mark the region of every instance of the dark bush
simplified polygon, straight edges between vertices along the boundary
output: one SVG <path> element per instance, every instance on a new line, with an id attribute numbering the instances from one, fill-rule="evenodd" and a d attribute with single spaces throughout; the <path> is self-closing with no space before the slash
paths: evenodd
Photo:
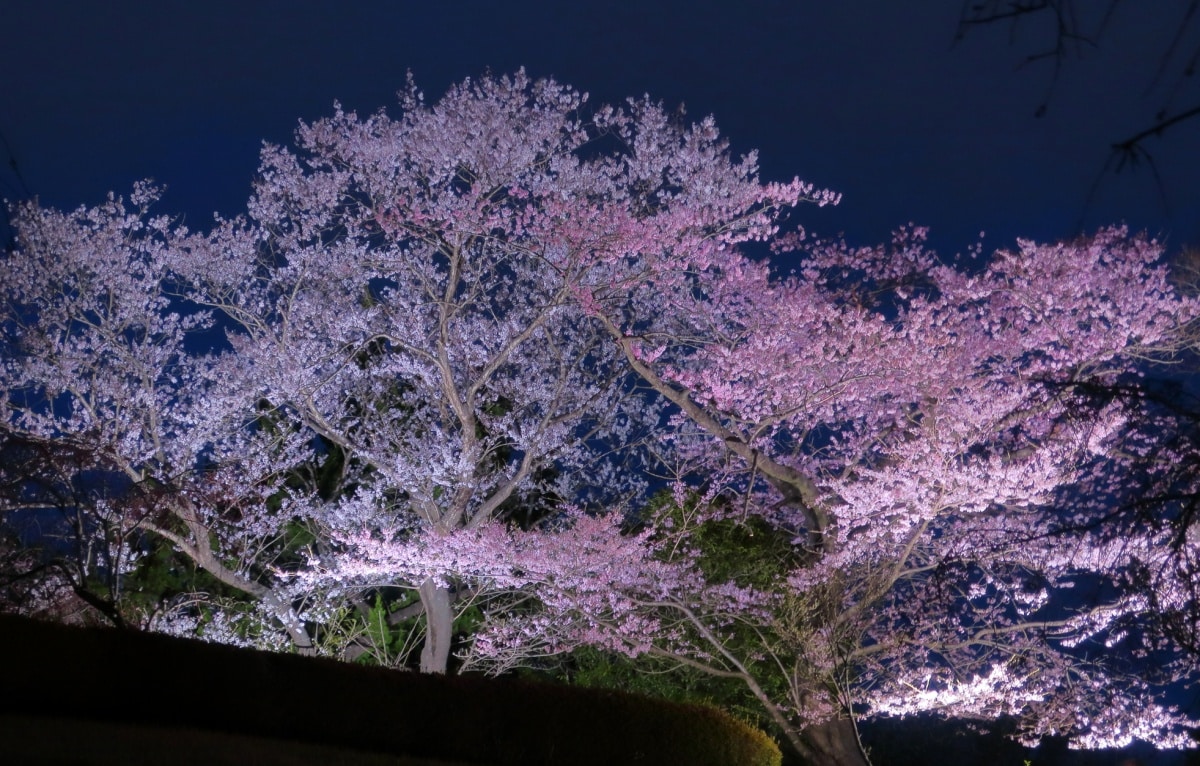
<path id="1" fill-rule="evenodd" d="M 432 676 L 351 665 L 330 660 L 261 652 L 137 632 L 74 628 L 0 616 L 0 713 L 190 727 L 377 752 L 508 766 L 650 764 L 777 766 L 782 756 L 767 735 L 714 709 L 660 701 L 620 692 L 466 676 Z"/>

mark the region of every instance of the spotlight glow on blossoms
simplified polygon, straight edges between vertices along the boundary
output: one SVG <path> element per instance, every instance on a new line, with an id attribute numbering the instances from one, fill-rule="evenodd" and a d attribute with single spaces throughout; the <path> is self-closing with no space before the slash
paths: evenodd
<path id="1" fill-rule="evenodd" d="M 815 763 L 862 763 L 849 717 L 930 713 L 979 720 L 1013 717 L 1024 739 L 1060 733 L 1085 746 L 1117 746 L 1136 736 L 1165 747 L 1186 747 L 1188 719 L 1161 701 L 1168 683 L 1195 679 L 1188 652 L 1151 632 L 1156 610 L 1187 612 L 1193 535 L 1108 521 L 1125 477 L 1159 471 L 1147 456 L 1185 449 L 1116 398 L 1099 403 L 1088 392 L 1133 380 L 1171 350 L 1199 307 L 1171 288 L 1158 243 L 1114 227 L 1075 241 L 945 259 L 927 250 L 921 227 L 902 228 L 890 244 L 869 248 L 804 236 L 790 221 L 838 198 L 802 182 L 762 183 L 754 155 L 734 159 L 710 118 L 686 127 L 650 99 L 594 108 L 574 89 L 518 75 L 464 82 L 430 105 L 410 83 L 396 116 L 343 113 L 298 128 L 295 149 L 266 145 L 247 214 L 196 232 L 147 211 L 159 194 L 150 186 L 68 214 L 26 204 L 15 215 L 20 247 L 4 259 L 0 424 L 7 438 L 39 446 L 58 469 L 122 476 L 122 493 L 77 509 L 104 516 L 87 534 L 160 539 L 245 598 L 240 612 L 213 622 L 238 640 L 237 620 L 255 620 L 261 641 L 326 652 L 365 598 L 390 598 L 396 613 L 423 615 L 419 669 L 445 673 L 456 651 L 466 667 L 499 671 L 584 646 L 666 658 L 743 684 L 792 747 Z M 706 525 L 755 521 L 792 542 L 769 585 L 712 577 L 695 542 Z M 158 628 L 186 632 L 203 623 L 188 608 L 155 617 Z M 482 621 L 465 640 L 453 624 L 466 605 L 481 607 Z M 1082 582 L 1105 585 L 1090 602 L 1073 596 Z M 1142 680 L 1135 671 L 1153 650 L 1157 676 Z M 744 254 L 750 242 L 774 248 L 768 262 Z"/>

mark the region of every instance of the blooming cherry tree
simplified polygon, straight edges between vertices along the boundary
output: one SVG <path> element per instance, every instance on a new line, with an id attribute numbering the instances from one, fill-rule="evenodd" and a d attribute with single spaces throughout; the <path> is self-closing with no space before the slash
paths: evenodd
<path id="1" fill-rule="evenodd" d="M 251 599 L 301 649 L 333 611 L 390 588 L 415 591 L 425 627 L 420 669 L 444 673 L 452 656 L 454 614 L 467 597 L 485 600 L 487 619 L 462 657 L 469 667 L 506 668 L 588 643 L 634 656 L 652 654 L 742 682 L 797 751 L 818 763 L 861 763 L 853 718 L 931 712 L 976 719 L 1016 718 L 1024 738 L 1063 733 L 1090 747 L 1139 738 L 1180 747 L 1188 720 L 1157 697 L 1163 683 L 1191 676 L 1168 633 L 1153 633 L 1160 677 L 1137 672 L 1154 604 L 1186 599 L 1176 541 L 1169 530 L 1106 525 L 1125 482 L 1160 444 L 1134 408 L 1087 392 L 1132 381 L 1178 344 L 1178 331 L 1199 309 L 1169 286 L 1158 244 L 1116 228 L 1073 242 L 944 259 L 928 250 L 923 229 L 904 228 L 888 246 L 862 248 L 807 237 L 785 220 L 802 202 L 835 203 L 837 196 L 802 183 L 761 183 L 753 155 L 733 159 L 710 118 L 685 127 L 648 99 L 592 109 L 576 90 L 518 75 L 463 82 L 431 106 L 410 82 L 397 117 L 343 113 L 298 128 L 296 149 L 267 145 L 247 214 L 196 234 L 143 213 L 154 192 L 67 215 L 27 208 L 5 291 L 4 428 L 32 439 L 87 444 L 143 498 L 128 522 L 163 539 Z M 771 584 L 712 576 L 694 539 L 712 523 L 764 524 L 791 543 Z M 316 532 L 304 566 L 278 567 L 278 537 L 299 520 Z M 316 463 L 334 476 L 320 491 L 294 479 Z M 646 504 L 654 484 L 672 489 L 671 502 Z M 764 261 L 743 252 L 763 242 L 776 252 Z M 1103 598 L 1070 597 L 1094 586 Z M 1161 577 L 1144 587 L 1148 564 Z"/>
<path id="2" fill-rule="evenodd" d="M 147 216 L 158 191 L 139 184 L 128 202 L 114 196 L 104 205 L 64 214 L 26 204 L 14 219 L 22 248 L 6 260 L 3 379 L 4 428 L 10 437 L 74 454 L 72 475 L 50 476 L 50 480 L 65 481 L 92 519 L 78 526 L 78 535 L 110 531 L 98 546 L 127 546 L 138 532 L 153 532 L 222 582 L 255 598 L 303 650 L 312 642 L 285 596 L 257 578 L 258 554 L 279 531 L 283 516 L 268 511 L 267 498 L 277 492 L 288 469 L 304 458 L 303 444 L 290 435 L 268 435 L 245 428 L 253 403 L 237 385 L 237 360 L 231 356 L 190 352 L 187 339 L 211 325 L 209 313 L 177 310 L 169 298 L 169 263 L 187 234 L 164 217 Z M 9 499 L 6 510 L 50 505 L 41 492 Z M 128 554 L 109 555 L 109 570 L 129 565 Z M 102 493 L 78 491 L 88 479 L 108 485 Z"/>
<path id="3" fill-rule="evenodd" d="M 347 484 L 356 487 L 331 507 L 318 509 L 332 547 L 348 546 L 349 557 L 371 556 L 357 536 L 366 528 L 398 557 L 428 563 L 386 583 L 416 585 L 428 625 L 420 667 L 444 672 L 450 654 L 454 596 L 479 589 L 466 583 L 477 565 L 458 548 L 451 567 L 443 551 L 466 533 L 500 521 L 548 496 L 616 506 L 638 495 L 645 479 L 636 472 L 614 470 L 657 423 L 659 407 L 632 392 L 620 355 L 579 303 L 586 289 L 622 278 L 617 268 L 571 238 L 600 232 L 619 240 L 637 237 L 638 220 L 613 198 L 617 185 L 601 183 L 579 163 L 578 153 L 595 137 L 576 116 L 584 97 L 552 83 L 532 84 L 522 76 L 457 87 L 432 109 L 410 88 L 399 121 L 380 113 L 365 120 L 343 113 L 298 130 L 298 152 L 268 146 L 247 220 L 229 221 L 177 251 L 174 268 L 188 286 L 185 296 L 237 323 L 231 340 L 249 385 L 270 409 L 349 456 Z M 573 195 L 612 209 L 597 211 L 570 202 Z M 595 225 L 578 219 L 580 212 L 616 222 Z"/>
<path id="4" fill-rule="evenodd" d="M 1149 699 L 1147 686 L 1120 663 L 1082 648 L 1093 639 L 1118 647 L 1128 624 L 1149 619 L 1148 601 L 1136 593 L 1085 603 L 1061 594 L 1083 583 L 1127 584 L 1130 570 L 1153 561 L 1164 572 L 1170 531 L 1148 529 L 1120 539 L 1103 522 L 1121 496 L 1115 489 L 1154 442 L 1143 430 L 1130 445 L 1127 407 L 1094 405 L 1086 390 L 1131 379 L 1175 342 L 1173 333 L 1197 313 L 1196 303 L 1173 294 L 1156 244 L 1112 228 L 1087 239 L 1049 247 L 1026 242 L 983 263 L 946 264 L 923 247 L 923 231 L 909 228 L 890 247 L 862 249 L 792 237 L 778 239 L 780 249 L 803 248 L 799 272 L 784 278 L 732 254 L 717 263 L 680 261 L 681 289 L 670 295 L 680 309 L 647 320 L 632 332 L 615 318 L 602 319 L 641 378 L 679 408 L 681 453 L 691 457 L 687 472 L 722 481 L 739 500 L 724 505 L 724 513 L 760 513 L 804 534 L 805 560 L 790 574 L 784 599 L 806 601 L 807 626 L 774 625 L 759 652 L 772 655 L 788 680 L 791 717 L 803 724 L 792 744 L 812 757 L 855 762 L 853 749 L 832 747 L 816 718 L 845 714 L 892 715 L 931 711 L 968 718 L 1016 717 L 1033 742 L 1042 734 L 1071 735 L 1083 746 L 1113 746 L 1141 736 L 1165 746 L 1185 746 L 1187 719 Z M 756 682 L 747 657 L 722 657 L 714 640 L 710 670 Z M 1162 679 L 1189 667 L 1177 653 Z M 709 626 L 687 614 L 698 631 Z"/>

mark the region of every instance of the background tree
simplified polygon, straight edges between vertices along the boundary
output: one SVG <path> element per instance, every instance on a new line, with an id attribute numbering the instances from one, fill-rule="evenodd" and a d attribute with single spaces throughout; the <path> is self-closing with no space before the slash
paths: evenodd
<path id="1" fill-rule="evenodd" d="M 70 445 L 31 440 L 7 432 L 0 435 L 0 478 L 0 512 L 5 523 L 6 555 L 0 567 L 7 587 L 0 601 L 6 610 L 28 615 L 57 615 L 58 621 L 87 623 L 98 620 L 126 628 L 126 616 L 120 604 L 123 596 L 123 575 L 132 569 L 135 547 L 122 537 L 128 526 L 119 518 L 121 510 L 108 493 L 103 469 L 92 454 Z"/>
<path id="2" fill-rule="evenodd" d="M 1060 74 L 1072 59 L 1080 59 L 1114 42 L 1131 12 L 1145 12 L 1145 8 L 1115 0 L 1104 3 L 1076 3 L 1071 0 L 963 0 L 956 39 L 962 40 L 982 26 L 1008 28 L 1010 44 L 1026 47 L 1020 66 L 1048 64 L 1052 69 L 1046 93 L 1034 113 L 1041 118 L 1050 108 Z M 1110 171 L 1116 173 L 1143 163 L 1148 166 L 1165 197 L 1153 155 L 1147 145 L 1150 139 L 1157 138 L 1200 115 L 1200 97 L 1195 93 L 1194 80 L 1200 58 L 1200 42 L 1196 38 L 1198 5 L 1191 1 L 1175 3 L 1172 10 L 1156 7 L 1151 12 L 1164 21 L 1155 72 L 1145 86 L 1147 95 L 1153 93 L 1158 102 L 1142 126 L 1128 136 L 1114 137 L 1109 156 L 1093 186 L 1089 198 Z"/>
<path id="3" fill-rule="evenodd" d="M 149 218 L 146 212 L 158 193 L 142 185 L 131 195 L 132 210 L 116 196 L 100 207 L 64 214 L 27 204 L 18 208 L 15 218 L 19 248 L 5 260 L 4 309 L 3 410 L 6 439 L 40 447 L 48 454 L 74 456 L 69 472 L 43 478 L 42 485 L 60 494 L 56 506 L 76 508 L 88 517 L 75 525 L 76 544 L 113 552 L 105 569 L 112 577 L 123 571 L 119 560 L 136 556 L 136 537 L 146 531 L 164 539 L 222 583 L 250 596 L 287 631 L 294 645 L 309 650 L 312 641 L 286 598 L 265 582 L 263 549 L 270 549 L 284 519 L 266 500 L 278 492 L 288 469 L 305 458 L 296 435 L 247 428 L 253 401 L 239 384 L 233 357 L 191 352 L 187 340 L 211 325 L 209 314 L 174 311 L 167 289 L 167 253 L 180 246 L 183 235 L 165 217 Z M 0 471 L 24 481 L 19 463 L 7 463 Z M 33 496 L 25 504 L 44 508 L 44 499 Z M 67 504 L 64 492 L 83 493 Z M 69 467 L 59 460 L 54 469 Z"/>

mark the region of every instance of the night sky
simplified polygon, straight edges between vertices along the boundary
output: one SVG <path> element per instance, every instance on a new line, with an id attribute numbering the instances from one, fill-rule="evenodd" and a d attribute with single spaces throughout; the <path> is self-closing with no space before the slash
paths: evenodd
<path id="1" fill-rule="evenodd" d="M 56 208 L 98 202 L 109 189 L 126 193 L 133 181 L 149 176 L 169 188 L 158 209 L 203 228 L 214 210 L 233 215 L 244 208 L 261 141 L 288 142 L 298 119 L 312 120 L 331 113 L 334 100 L 363 113 L 391 107 L 409 69 L 430 99 L 466 76 L 526 68 L 534 77 L 551 76 L 590 93 L 593 104 L 649 94 L 697 119 L 711 112 L 738 153 L 758 148 L 764 178 L 783 181 L 795 176 L 845 194 L 838 209 L 804 208 L 798 219 L 811 231 L 865 244 L 884 240 L 896 226 L 910 222 L 931 226 L 935 245 L 946 253 L 964 250 L 985 230 L 987 247 L 1009 246 L 1017 236 L 1048 240 L 1075 235 L 1091 189 L 1109 156 L 1109 145 L 1149 125 L 1157 109 L 1190 107 L 1200 88 L 1171 90 L 1181 66 L 1154 77 L 1188 3 L 1121 4 L 1096 45 L 1068 57 L 1056 81 L 1050 61 L 1018 68 L 1024 57 L 1054 42 L 1045 24 L 979 28 L 955 43 L 961 0 L 819 2 L 770 0 L 602 3 L 574 2 L 179 2 L 0 2 L 0 130 L 21 173 L 0 172 L 0 192 L 10 198 L 32 193 Z M 1083 219 L 1084 229 L 1121 221 L 1164 238 L 1171 248 L 1200 241 L 1200 204 L 1194 192 L 1200 173 L 1200 118 L 1149 141 L 1166 199 L 1147 165 L 1103 178 Z M 1053 87 L 1046 117 L 1033 116 Z"/>

